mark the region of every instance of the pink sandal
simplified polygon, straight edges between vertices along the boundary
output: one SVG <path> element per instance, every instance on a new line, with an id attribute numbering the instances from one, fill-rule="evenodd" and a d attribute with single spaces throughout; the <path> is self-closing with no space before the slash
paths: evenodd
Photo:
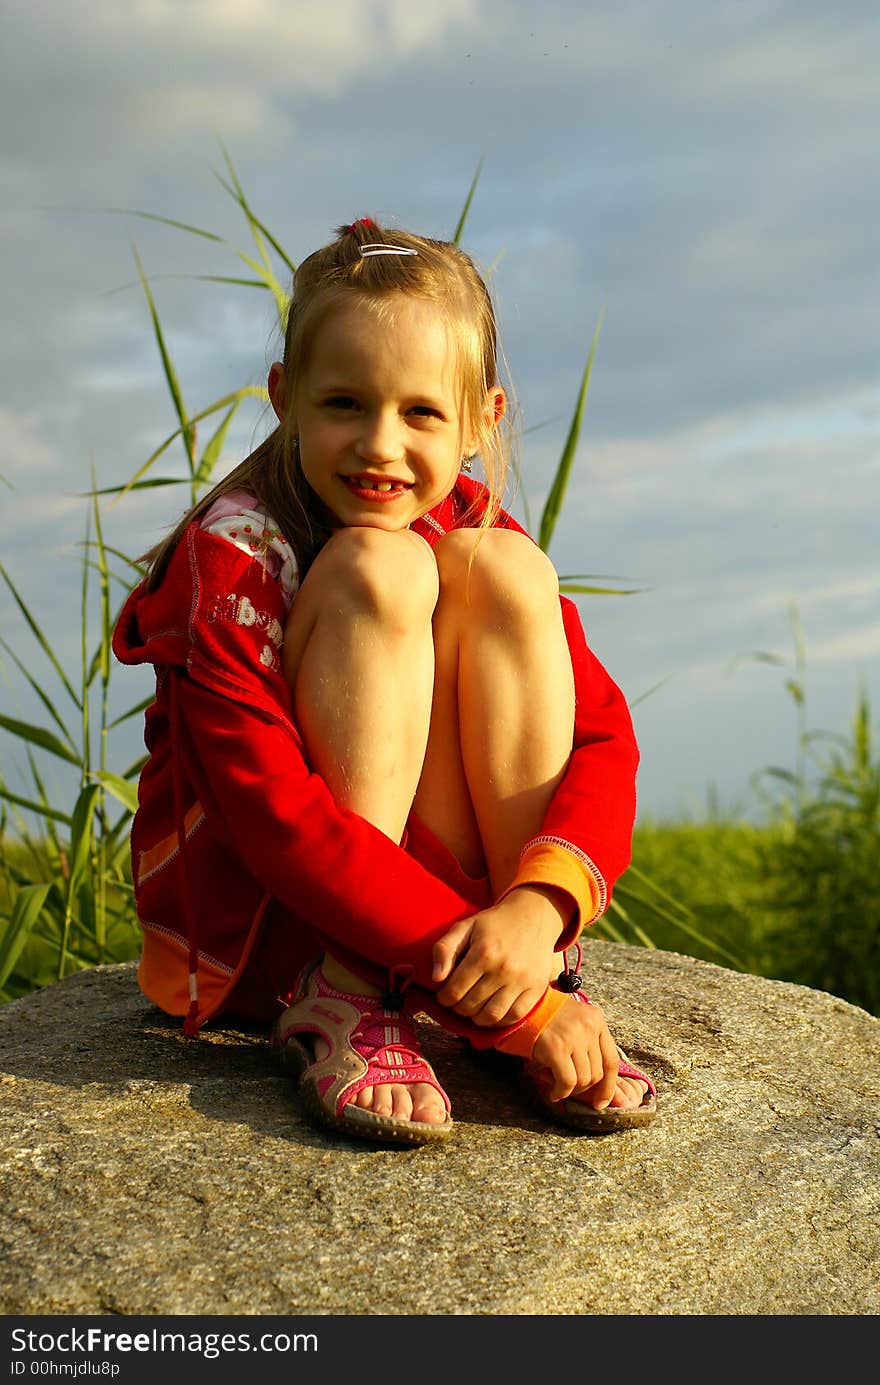
<path id="1" fill-rule="evenodd" d="M 412 1018 L 403 1012 L 401 992 L 378 998 L 336 990 L 328 984 L 317 961 L 302 970 L 288 1006 L 275 1025 L 271 1042 L 283 1063 L 293 1069 L 298 1081 L 298 1091 L 309 1114 L 322 1124 L 360 1138 L 389 1143 L 423 1144 L 447 1139 L 453 1127 L 448 1098 L 429 1063 L 421 1056 Z M 426 1083 L 436 1089 L 446 1105 L 446 1117 L 442 1125 L 380 1115 L 352 1104 L 353 1099 L 362 1088 L 390 1084 Z M 309 1035 L 319 1035 L 329 1046 L 327 1057 L 317 1060 Z"/>

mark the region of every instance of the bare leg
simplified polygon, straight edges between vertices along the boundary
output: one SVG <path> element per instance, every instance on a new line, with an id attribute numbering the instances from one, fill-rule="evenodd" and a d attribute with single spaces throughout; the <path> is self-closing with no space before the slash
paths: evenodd
<path id="1" fill-rule="evenodd" d="M 427 739 L 434 675 L 431 617 L 438 591 L 436 566 L 425 542 L 407 531 L 387 533 L 367 528 L 350 528 L 334 536 L 318 556 L 292 608 L 283 639 L 284 673 L 294 690 L 295 713 L 313 764 L 329 786 L 337 802 L 365 817 L 395 841 L 400 841 L 421 771 Z"/>
<path id="2" fill-rule="evenodd" d="M 434 660 L 431 619 L 438 592 L 437 566 L 426 543 L 408 531 L 386 532 L 360 527 L 342 530 L 331 539 L 315 561 L 293 606 L 285 631 L 283 654 L 285 675 L 293 687 L 295 712 L 312 765 L 325 779 L 337 802 L 367 819 L 397 842 L 402 836 L 422 767 L 429 727 L 434 677 Z M 381 1115 L 439 1123 L 445 1119 L 445 1107 L 437 1091 L 426 1084 L 409 1086 L 385 1084 L 359 1092 L 356 1103 Z M 322 963 L 325 976 L 332 986 L 358 994 L 379 994 L 328 954 Z"/>
<path id="3" fill-rule="evenodd" d="M 449 670 L 450 675 L 436 681 L 431 733 L 415 804 L 418 815 L 460 855 L 466 869 L 473 869 L 482 856 L 496 896 L 511 882 L 523 843 L 537 833 L 571 754 L 574 722 L 573 674 L 558 601 L 558 578 L 548 559 L 530 540 L 513 531 L 493 530 L 480 536 L 472 566 L 467 570 L 477 531 L 460 529 L 442 538 L 436 550 L 442 589 L 434 620 L 437 667 Z M 463 839 L 470 824 L 470 840 Z"/>
<path id="4" fill-rule="evenodd" d="M 499 529 L 482 534 L 474 552 L 475 530 L 450 532 L 435 548 L 442 589 L 433 621 L 437 671 L 428 746 L 414 806 L 421 819 L 447 844 L 470 874 L 488 871 L 496 896 L 513 880 L 523 844 L 539 832 L 545 813 L 567 766 L 573 742 L 574 688 L 570 656 L 561 617 L 557 574 L 544 554 L 525 536 Z M 620 1078 L 611 1105 L 639 1106 L 645 1085 Z M 547 960 L 547 981 L 559 971 L 559 957 L 550 953 Z"/>

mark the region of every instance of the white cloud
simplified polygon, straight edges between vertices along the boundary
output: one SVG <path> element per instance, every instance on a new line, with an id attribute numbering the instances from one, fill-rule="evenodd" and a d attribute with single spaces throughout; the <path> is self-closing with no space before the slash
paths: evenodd
<path id="1" fill-rule="evenodd" d="M 35 477 L 50 472 L 59 465 L 61 457 L 58 447 L 47 439 L 43 431 L 45 418 L 35 411 L 23 411 L 11 406 L 0 404 L 0 472 L 16 487 L 30 487 Z M 12 508 L 11 502 L 6 501 L 3 508 Z M 46 500 L 47 507 L 53 502 Z"/>
<path id="2" fill-rule="evenodd" d="M 453 33 L 477 31 L 477 0 L 446 0 L 442 6 L 420 6 L 398 0 L 254 0 L 138 0 L 132 4 L 67 4 L 62 0 L 20 3 L 6 32 L 6 52 L 17 55 L 0 92 L 0 116 L 9 129 L 28 123 L 28 144 L 55 158 L 74 147 L 84 156 L 90 147 L 104 159 L 109 152 L 168 150 L 169 134 L 179 148 L 195 137 L 221 130 L 228 137 L 266 139 L 278 123 L 288 139 L 293 131 L 280 106 L 289 98 L 333 97 L 359 76 L 390 70 L 413 55 L 433 55 Z M 59 104 L 75 112 L 75 119 L 59 121 L 54 117 Z"/>
<path id="3" fill-rule="evenodd" d="M 170 80 L 164 85 L 158 101 L 152 93 L 141 91 L 131 110 L 131 123 L 148 136 L 150 146 L 162 146 L 183 136 L 189 139 L 215 136 L 221 124 L 225 140 L 253 140 L 268 130 L 277 114 L 273 109 L 271 92 L 258 90 L 251 77 L 238 81 L 230 75 L 200 82 L 193 79 Z M 285 136 L 290 139 L 294 132 L 289 122 L 285 122 Z"/>
<path id="4" fill-rule="evenodd" d="M 880 621 L 857 629 L 845 631 L 811 643 L 809 649 L 810 662 L 839 664 L 844 661 L 856 664 L 880 658 Z"/>

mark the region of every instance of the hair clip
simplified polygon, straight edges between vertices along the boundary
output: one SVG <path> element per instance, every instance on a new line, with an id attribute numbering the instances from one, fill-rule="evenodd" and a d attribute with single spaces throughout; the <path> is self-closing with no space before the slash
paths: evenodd
<path id="1" fill-rule="evenodd" d="M 359 247 L 361 257 L 366 258 L 386 254 L 404 256 L 410 256 L 419 254 L 416 249 L 383 243 L 366 243 Z"/>

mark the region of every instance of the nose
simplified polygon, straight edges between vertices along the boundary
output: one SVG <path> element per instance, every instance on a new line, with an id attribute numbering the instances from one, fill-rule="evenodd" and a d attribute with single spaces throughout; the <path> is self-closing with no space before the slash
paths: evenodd
<path id="1" fill-rule="evenodd" d="M 405 447 L 403 442 L 400 421 L 395 413 L 388 411 L 378 411 L 364 414 L 355 448 L 357 455 L 364 460 L 379 464 L 399 462 L 405 457 Z"/>

